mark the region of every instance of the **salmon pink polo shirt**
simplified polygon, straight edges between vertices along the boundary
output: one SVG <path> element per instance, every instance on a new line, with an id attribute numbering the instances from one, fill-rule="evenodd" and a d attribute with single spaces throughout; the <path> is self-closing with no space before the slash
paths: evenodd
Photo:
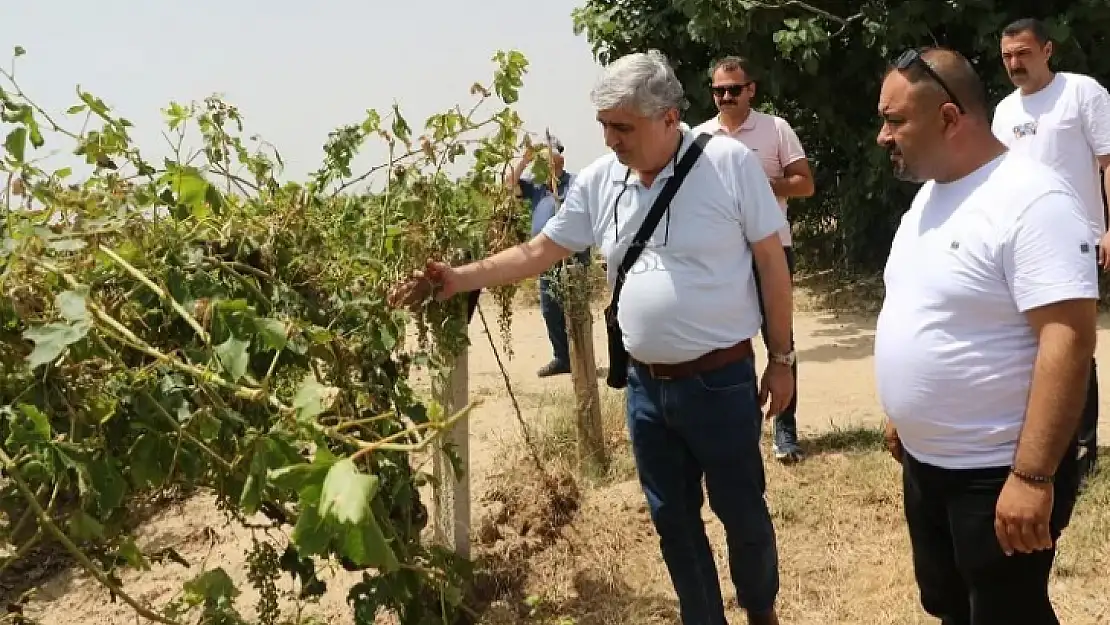
<path id="1" fill-rule="evenodd" d="M 752 110 L 747 119 L 735 133 L 730 133 L 721 126 L 718 117 L 711 118 L 694 129 L 694 134 L 708 133 L 718 135 L 727 135 L 740 141 L 756 154 L 768 179 L 782 177 L 787 166 L 806 157 L 804 150 L 797 135 L 788 122 L 780 117 Z M 789 223 L 778 233 L 785 247 L 793 246 Z M 775 197 L 785 216 L 787 212 L 787 198 Z"/>

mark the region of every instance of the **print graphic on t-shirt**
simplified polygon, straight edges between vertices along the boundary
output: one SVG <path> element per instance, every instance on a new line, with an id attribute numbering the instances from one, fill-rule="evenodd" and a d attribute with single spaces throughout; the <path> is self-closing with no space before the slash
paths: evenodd
<path id="1" fill-rule="evenodd" d="M 1084 242 L 1080 244 L 1080 252 L 1083 254 L 1088 254 L 1090 251 L 1090 246 L 1089 244 Z"/>
<path id="2" fill-rule="evenodd" d="M 1036 135 L 1038 127 L 1038 121 L 1032 121 L 1017 125 L 1013 127 L 1013 132 L 1016 139 L 1020 139 L 1027 136 L 1032 136 Z"/>

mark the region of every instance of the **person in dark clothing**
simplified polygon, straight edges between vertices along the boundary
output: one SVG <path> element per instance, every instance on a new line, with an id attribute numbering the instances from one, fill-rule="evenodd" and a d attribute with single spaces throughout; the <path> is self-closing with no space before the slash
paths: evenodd
<path id="1" fill-rule="evenodd" d="M 557 188 L 552 190 L 550 180 L 536 181 L 524 172 L 533 161 L 534 151 L 530 148 L 511 173 L 507 183 L 516 188 L 518 196 L 528 201 L 532 210 L 531 235 L 535 236 L 557 212 L 573 179 L 573 175 L 564 169 L 563 145 L 559 139 L 551 137 L 551 152 L 548 157 Z M 590 264 L 590 254 L 588 249 L 554 266 L 539 277 L 540 305 L 554 357 L 536 373 L 540 378 L 570 373 L 569 342 L 565 314 L 559 291 L 559 283 L 564 269 L 571 263 Z"/>

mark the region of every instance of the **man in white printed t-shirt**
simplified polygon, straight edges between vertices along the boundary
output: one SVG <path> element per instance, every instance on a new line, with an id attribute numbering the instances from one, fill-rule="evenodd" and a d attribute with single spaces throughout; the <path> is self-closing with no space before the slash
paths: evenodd
<path id="1" fill-rule="evenodd" d="M 945 625 L 1058 625 L 1047 589 L 1058 537 L 1069 521 L 1079 487 L 1076 436 L 1095 343 L 1097 284 L 1094 232 L 1089 228 L 1082 198 L 1051 168 L 1007 149 L 991 132 L 985 89 L 967 59 L 950 50 L 934 49 L 920 54 L 912 49 L 898 58 L 884 80 L 878 108 L 884 124 L 876 140 L 889 151 L 896 176 L 922 185 L 895 233 L 884 275 L 885 296 L 875 336 L 875 372 L 879 396 L 887 418 L 887 446 L 903 467 L 904 504 L 922 606 Z"/>
<path id="2" fill-rule="evenodd" d="M 660 219 L 625 278 L 617 314 L 628 353 L 626 413 L 636 466 L 685 625 L 726 625 L 718 573 L 701 514 L 704 478 L 710 506 L 725 527 L 730 572 L 739 602 L 751 625 L 778 625 L 775 606 L 779 585 L 776 538 L 765 498 L 765 473 L 759 449 L 762 399 L 770 398 L 768 417 L 784 410 L 792 393 L 791 284 L 785 256 L 777 233 L 786 222 L 754 153 L 739 142 L 710 137 Z M 695 135 L 679 126 L 684 89 L 664 57 L 656 51 L 627 55 L 607 66 L 591 94 L 607 144 L 613 151 L 580 171 L 571 184 L 561 209 L 530 242 L 457 268 L 436 262 L 396 287 L 390 298 L 394 305 L 413 304 L 432 291 L 429 281 L 439 286 L 438 298 L 517 281 L 540 272 L 572 253 L 596 245 L 606 258 L 610 288 L 636 232 L 689 151 L 697 147 Z M 761 381 L 756 376 L 751 340 L 760 330 L 759 288 L 766 303 L 770 358 Z M 763 279 L 758 288 L 753 277 L 753 260 Z"/>
<path id="3" fill-rule="evenodd" d="M 787 215 L 788 199 L 808 197 L 814 193 L 814 180 L 803 148 L 797 135 L 788 122 L 780 117 L 754 110 L 751 103 L 757 88 L 757 78 L 747 59 L 737 56 L 728 56 L 714 63 L 709 72 L 713 97 L 720 114 L 695 127 L 694 134 L 706 133 L 731 137 L 740 141 L 757 155 L 783 213 Z M 796 419 L 797 391 L 796 385 L 790 404 L 774 421 L 773 452 L 777 460 L 788 463 L 799 461 L 804 456 L 798 443 Z M 795 259 L 790 226 L 788 222 L 779 232 L 792 277 L 795 270 Z M 797 363 L 792 372 L 797 385 Z M 767 328 L 763 326 L 763 336 L 767 339 Z"/>
<path id="4" fill-rule="evenodd" d="M 1017 89 L 1001 101 L 995 110 L 993 128 L 995 135 L 1014 152 L 1027 155 L 1053 168 L 1073 186 L 1082 200 L 1090 226 L 1099 244 L 1097 260 L 1102 269 L 1110 269 L 1110 236 L 1107 232 L 1102 185 L 1110 186 L 1110 177 L 1100 181 L 1100 171 L 1110 167 L 1110 93 L 1092 77 L 1068 72 L 1053 72 L 1049 64 L 1053 49 L 1045 25 L 1034 19 L 1021 19 L 1003 29 L 1001 40 L 1002 58 L 1009 76 Z M 1081 474 L 1086 477 L 1095 471 L 1097 459 L 1098 397 L 1097 372 L 1092 358 L 1091 380 L 1087 392 L 1080 432 L 1079 449 Z"/>

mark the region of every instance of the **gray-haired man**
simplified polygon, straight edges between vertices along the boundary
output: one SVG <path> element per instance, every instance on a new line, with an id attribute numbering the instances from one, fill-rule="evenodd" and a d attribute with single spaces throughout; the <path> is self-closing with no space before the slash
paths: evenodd
<path id="1" fill-rule="evenodd" d="M 618 319 L 630 361 L 627 370 L 627 420 L 637 468 L 686 625 L 721 625 L 726 623 L 718 575 L 700 512 L 703 503 L 702 478 L 706 480 L 710 505 L 726 529 L 731 576 L 750 623 L 772 625 L 778 622 L 774 606 L 779 586 L 775 534 L 764 499 L 765 479 L 759 448 L 762 403 L 770 395 L 769 417 L 787 406 L 792 391 L 791 282 L 778 231 L 786 223 L 757 157 L 739 141 L 709 140 L 666 208 L 622 283 Z M 609 286 L 614 286 L 627 250 L 654 203 L 696 143 L 694 134 L 680 128 L 681 85 L 661 53 L 631 54 L 609 65 L 591 94 L 610 153 L 579 172 L 568 191 L 564 207 L 532 241 L 460 268 L 430 261 L 425 271 L 394 289 L 393 304 L 412 303 L 427 295 L 429 280 L 439 285 L 438 297 L 513 282 L 538 273 L 574 252 L 596 244 L 607 259 Z M 755 371 L 750 338 L 760 332 L 761 320 L 752 259 L 760 274 L 768 320 L 770 359 L 760 384 Z"/>

